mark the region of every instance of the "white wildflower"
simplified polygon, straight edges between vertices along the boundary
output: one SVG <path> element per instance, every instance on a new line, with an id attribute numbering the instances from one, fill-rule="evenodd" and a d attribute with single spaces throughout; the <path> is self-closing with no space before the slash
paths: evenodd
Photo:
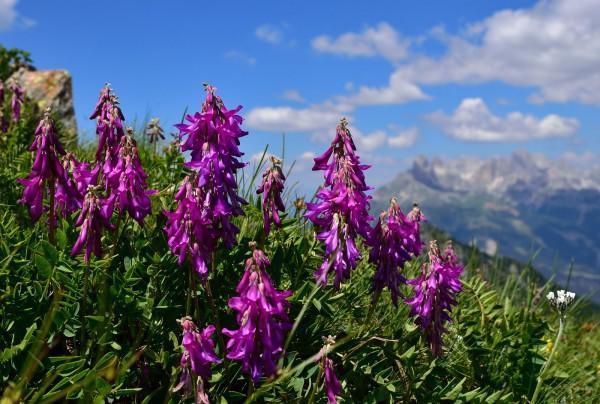
<path id="1" fill-rule="evenodd" d="M 563 315 L 567 308 L 574 300 L 576 295 L 572 292 L 563 290 L 559 290 L 555 292 L 549 292 L 546 296 L 552 306 L 559 311 Z"/>

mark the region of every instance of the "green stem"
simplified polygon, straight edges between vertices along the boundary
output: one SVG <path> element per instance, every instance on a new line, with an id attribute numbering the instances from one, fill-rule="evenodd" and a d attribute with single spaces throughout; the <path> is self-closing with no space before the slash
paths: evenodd
<path id="1" fill-rule="evenodd" d="M 186 315 L 191 317 L 190 312 L 191 308 L 192 294 L 192 290 L 193 276 L 192 269 L 191 265 L 188 265 L 188 290 L 186 302 L 186 312 L 185 310 Z"/>
<path id="2" fill-rule="evenodd" d="M 117 249 L 119 238 L 120 240 L 119 228 L 121 224 L 122 218 L 122 213 L 120 210 L 119 213 L 115 229 L 113 235 L 113 245 L 111 255 L 111 257 L 115 255 Z"/>
<path id="3" fill-rule="evenodd" d="M 87 304 L 89 285 L 89 281 L 90 265 L 88 261 L 84 270 L 83 289 L 83 293 L 82 300 L 80 318 L 81 316 L 81 339 L 79 351 L 82 355 L 85 349 L 86 332 L 85 328 L 86 324 L 85 318 L 87 310 Z"/>
<path id="4" fill-rule="evenodd" d="M 249 397 L 253 394 L 255 390 L 254 383 L 251 376 L 249 376 L 248 379 L 248 384 L 247 397 Z"/>
<path id="5" fill-rule="evenodd" d="M 364 323 L 365 327 L 369 323 L 374 312 L 378 302 L 381 295 L 381 290 L 377 290 L 374 294 L 366 317 L 365 318 Z"/>
<path id="6" fill-rule="evenodd" d="M 320 288 L 319 284 L 315 284 L 310 294 L 306 300 L 300 312 L 296 318 L 293 325 L 291 330 L 286 339 L 281 357 L 283 359 L 287 351 L 287 349 L 301 321 L 307 310 L 310 303 Z"/>
<path id="7" fill-rule="evenodd" d="M 217 331 L 217 335 L 218 341 L 221 347 L 221 351 L 224 356 L 226 350 L 226 346 L 224 342 L 220 320 L 219 314 L 217 308 L 212 292 L 210 285 L 210 281 L 207 275 L 204 285 L 205 289 L 213 315 L 214 320 Z M 216 269 L 216 255 L 213 251 L 212 257 L 211 268 L 211 272 L 214 276 Z M 227 366 L 226 363 L 225 361 L 225 366 Z"/>
<path id="8" fill-rule="evenodd" d="M 48 185 L 49 189 L 49 210 L 48 225 L 49 237 L 49 241 L 54 247 L 56 244 L 56 220 L 55 197 L 55 185 L 54 180 L 51 180 Z"/>
<path id="9" fill-rule="evenodd" d="M 539 395 L 541 391 L 541 387 L 543 383 L 545 374 L 549 366 L 556 351 L 564 330 L 564 327 L 566 319 L 561 314 L 559 317 L 559 330 L 555 341 L 554 342 L 553 347 L 547 361 L 542 368 L 539 375 L 537 379 L 537 384 L 530 404 L 534 404 L 537 402 Z"/>
<path id="10" fill-rule="evenodd" d="M 313 404 L 315 399 L 316 393 L 319 387 L 319 385 L 321 381 L 323 373 L 323 371 L 322 367 L 319 367 L 319 369 L 316 381 L 311 390 L 311 393 L 308 402 L 308 404 Z"/>
<path id="11" fill-rule="evenodd" d="M 193 298 L 194 308 L 194 320 L 199 321 L 200 312 L 198 296 L 197 288 L 196 275 L 195 277 L 192 270 L 191 278 L 190 276 L 191 284 L 191 289 Z"/>

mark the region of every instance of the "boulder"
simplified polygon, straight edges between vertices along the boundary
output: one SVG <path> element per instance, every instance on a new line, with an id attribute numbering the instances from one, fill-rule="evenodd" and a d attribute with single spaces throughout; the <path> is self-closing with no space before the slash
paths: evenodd
<path id="1" fill-rule="evenodd" d="M 77 133 L 77 128 L 73 100 L 72 79 L 70 73 L 66 70 L 25 70 L 23 69 L 12 75 L 17 79 L 24 90 L 27 97 L 36 102 L 41 111 L 50 106 L 52 110 L 57 116 L 66 129 L 74 135 Z"/>

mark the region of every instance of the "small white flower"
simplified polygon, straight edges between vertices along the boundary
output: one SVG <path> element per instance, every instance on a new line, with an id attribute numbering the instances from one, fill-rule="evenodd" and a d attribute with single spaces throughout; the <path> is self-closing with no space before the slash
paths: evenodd
<path id="1" fill-rule="evenodd" d="M 555 292 L 549 292 L 546 296 L 552 306 L 556 309 L 562 314 L 566 311 L 567 307 L 574 301 L 575 297 L 575 293 L 563 290 L 559 290 Z"/>

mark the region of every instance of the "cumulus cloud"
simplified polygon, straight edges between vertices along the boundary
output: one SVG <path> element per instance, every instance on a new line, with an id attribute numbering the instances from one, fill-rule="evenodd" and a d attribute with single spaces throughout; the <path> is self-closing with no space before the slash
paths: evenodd
<path id="1" fill-rule="evenodd" d="M 257 107 L 249 111 L 244 122 L 251 128 L 273 132 L 316 132 L 329 129 L 334 128 L 341 117 L 341 111 L 331 105 L 323 104 L 319 104 L 303 108 L 281 107 Z"/>
<path id="2" fill-rule="evenodd" d="M 561 138 L 573 136 L 577 131 L 580 125 L 577 119 L 550 114 L 540 119 L 520 112 L 512 112 L 503 118 L 493 114 L 481 98 L 468 98 L 463 100 L 456 110 L 450 116 L 440 111 L 428 115 L 427 119 L 437 125 L 448 135 L 458 139 L 470 141 L 515 141 L 551 138 Z"/>
<path id="3" fill-rule="evenodd" d="M 256 61 L 257 62 L 255 58 L 244 53 L 236 50 L 230 50 L 224 54 L 225 58 L 235 61 L 236 61 L 252 66 L 256 65 Z"/>
<path id="4" fill-rule="evenodd" d="M 517 86 L 532 87 L 536 89 L 529 99 L 534 102 L 552 101 L 557 102 L 577 101 L 588 104 L 600 104 L 600 8 L 595 0 L 550 0 L 541 1 L 531 8 L 500 11 L 485 19 L 467 27 L 466 34 L 461 36 L 438 32 L 436 36 L 446 47 L 446 53 L 439 58 L 421 56 L 398 68 L 394 74 L 400 75 L 410 82 L 426 85 L 434 85 L 454 82 L 464 84 L 500 81 Z"/>
<path id="5" fill-rule="evenodd" d="M 16 10 L 16 6 L 19 0 L 0 0 L 0 31 L 4 31 L 14 27 L 23 28 L 29 28 L 35 25 L 35 21 L 26 17 L 21 16 Z"/>
<path id="6" fill-rule="evenodd" d="M 250 128 L 278 133 L 304 133 L 312 136 L 312 140 L 324 142 L 330 140 L 340 119 L 345 116 L 352 122 L 353 118 L 346 112 L 352 112 L 329 101 L 322 104 L 315 104 L 305 108 L 279 107 L 258 107 L 250 110 L 246 117 L 245 122 Z M 367 152 L 376 150 L 387 145 L 398 148 L 411 146 L 416 140 L 418 132 L 415 127 L 391 136 L 386 130 L 377 130 L 365 133 L 352 123 L 349 129 L 358 148 Z"/>
<path id="7" fill-rule="evenodd" d="M 433 28 L 426 38 L 440 43 L 444 50 L 441 56 L 433 57 L 422 54 L 412 54 L 407 58 L 411 41 L 416 44 L 424 39 L 403 39 L 393 27 L 386 23 L 355 33 L 349 32 L 335 38 L 325 35 L 316 37 L 312 42 L 313 48 L 319 51 L 355 57 L 367 57 L 382 56 L 395 64 L 395 71 L 390 75 L 389 84 L 379 87 L 362 87 L 351 99 L 357 102 L 362 99 L 368 104 L 383 103 L 390 104 L 399 103 L 427 98 L 419 86 L 440 85 L 451 83 L 472 84 L 499 81 L 512 85 L 535 88 L 529 99 L 533 103 L 575 101 L 587 104 L 600 104 L 600 8 L 596 0 L 542 0 L 530 8 L 501 10 L 484 19 L 464 27 L 460 34 L 450 34 L 441 27 Z"/>
<path id="8" fill-rule="evenodd" d="M 354 127 L 350 127 L 351 132 L 355 143 L 359 150 L 369 152 L 377 149 L 385 145 L 388 138 L 388 134 L 382 130 L 378 130 L 365 134 L 362 133 L 358 128 Z"/>
<path id="9" fill-rule="evenodd" d="M 286 100 L 300 103 L 304 103 L 306 101 L 305 100 L 300 93 L 296 90 L 291 89 L 283 92 L 282 97 L 282 98 Z"/>
<path id="10" fill-rule="evenodd" d="M 13 23 L 16 20 L 17 14 L 15 8 L 18 0 L 0 0 L 0 30 L 6 30 L 10 28 Z"/>
<path id="11" fill-rule="evenodd" d="M 393 73 L 390 78 L 388 86 L 377 87 L 361 86 L 356 94 L 335 97 L 339 101 L 354 106 L 400 104 L 415 101 L 427 100 L 431 98 L 421 90 L 419 86 L 408 80 L 401 74 Z"/>
<path id="12" fill-rule="evenodd" d="M 266 24 L 260 26 L 256 28 L 255 32 L 255 36 L 259 39 L 265 42 L 272 44 L 280 44 L 283 40 L 283 33 L 281 29 L 273 25 Z"/>
<path id="13" fill-rule="evenodd" d="M 419 133 L 417 127 L 412 127 L 405 130 L 401 131 L 395 135 L 388 138 L 388 146 L 395 148 L 406 148 L 412 146 L 416 141 L 418 137 Z"/>
<path id="14" fill-rule="evenodd" d="M 368 27 L 359 33 L 344 33 L 336 38 L 326 35 L 322 35 L 317 37 L 312 40 L 312 47 L 319 52 L 336 54 L 351 57 L 371 57 L 380 56 L 391 61 L 397 61 L 406 58 L 408 54 L 409 43 L 406 39 L 402 39 L 398 33 L 393 27 L 383 21 L 374 27 Z"/>

